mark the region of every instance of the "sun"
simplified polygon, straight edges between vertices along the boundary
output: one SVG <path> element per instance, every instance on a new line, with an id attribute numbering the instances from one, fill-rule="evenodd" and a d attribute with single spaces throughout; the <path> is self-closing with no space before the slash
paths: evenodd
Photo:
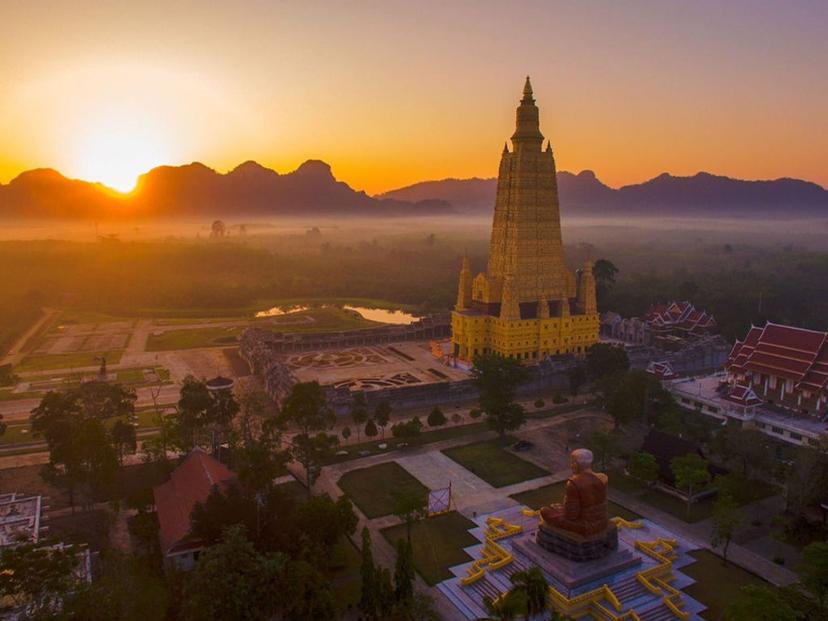
<path id="1" fill-rule="evenodd" d="M 79 131 L 76 140 L 75 165 L 72 167 L 77 177 L 85 180 L 99 182 L 121 193 L 128 193 L 134 190 L 139 176 L 154 167 L 168 162 L 168 151 L 161 133 L 134 118 L 110 118 L 96 118 L 93 123 Z"/>

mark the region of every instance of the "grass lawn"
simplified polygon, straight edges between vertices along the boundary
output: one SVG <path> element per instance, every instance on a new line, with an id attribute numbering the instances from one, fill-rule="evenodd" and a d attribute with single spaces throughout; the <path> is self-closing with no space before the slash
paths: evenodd
<path id="1" fill-rule="evenodd" d="M 117 381 L 121 383 L 141 383 L 145 382 L 145 377 L 143 369 L 133 368 L 135 369 L 128 369 L 118 370 L 116 373 Z"/>
<path id="2" fill-rule="evenodd" d="M 418 446 L 444 440 L 451 439 L 486 430 L 485 423 L 474 423 L 469 425 L 455 426 L 424 432 L 417 437 L 401 440 L 392 437 L 386 429 L 386 437 L 368 442 L 349 444 L 342 443 L 339 448 L 349 451 L 347 455 L 335 455 L 327 462 L 331 464 L 352 460 L 360 457 L 359 453 L 366 451 L 371 454 L 376 454 L 398 449 L 400 444 L 405 444 L 409 447 Z M 385 449 L 378 448 L 380 444 L 387 444 Z M 404 446 L 399 450 L 404 450 Z"/>
<path id="3" fill-rule="evenodd" d="M 391 514 L 394 508 L 394 501 L 393 492 L 400 491 L 411 491 L 422 496 L 424 505 L 428 494 L 428 489 L 414 477 L 395 462 L 389 462 L 348 472 L 340 478 L 338 485 L 369 519 L 375 518 Z"/>
<path id="4" fill-rule="evenodd" d="M 526 506 L 536 510 L 543 506 L 556 502 L 560 502 L 563 498 L 565 483 L 564 481 L 544 486 L 509 496 L 509 497 Z M 611 517 L 621 517 L 627 520 L 633 520 L 640 519 L 642 516 L 621 506 L 609 500 L 608 505 L 608 515 Z"/>
<path id="5" fill-rule="evenodd" d="M 164 332 L 158 335 L 150 334 L 147 343 L 147 351 L 167 351 L 206 347 L 215 347 L 235 343 L 246 327 L 205 327 L 201 328 L 174 330 Z"/>
<path id="6" fill-rule="evenodd" d="M 691 505 L 690 513 L 688 518 L 686 501 L 657 489 L 649 489 L 644 491 L 631 479 L 618 470 L 611 470 L 609 474 L 610 486 L 627 493 L 636 495 L 639 499 L 654 507 L 689 523 L 693 523 L 712 517 L 716 499 L 715 495 L 707 497 Z M 742 488 L 744 494 L 736 500 L 740 506 L 775 495 L 780 491 L 766 483 L 759 481 L 747 481 Z"/>
<path id="7" fill-rule="evenodd" d="M 8 424 L 5 433 L 0 438 L 0 446 L 3 446 L 22 443 L 38 442 L 43 441 L 43 437 L 32 437 L 31 429 L 28 423 L 22 424 Z"/>
<path id="8" fill-rule="evenodd" d="M 549 472 L 505 450 L 504 444 L 497 440 L 491 440 L 443 450 L 444 454 L 496 488 L 502 487 L 527 480 L 538 478 L 549 474 Z M 507 437 L 506 441 L 511 443 L 514 439 Z"/>
<path id="9" fill-rule="evenodd" d="M 38 398 L 42 396 L 42 393 L 34 391 L 24 392 L 14 392 L 10 389 L 6 390 L 0 390 L 0 401 L 7 401 L 25 399 Z"/>
<path id="10" fill-rule="evenodd" d="M 445 514 L 419 521 L 413 525 L 411 535 L 416 569 L 425 582 L 432 586 L 452 576 L 448 568 L 468 561 L 472 559 L 462 549 L 480 542 L 467 531 L 476 525 L 455 511 Z M 397 540 L 406 537 L 406 525 L 400 524 L 383 529 L 382 534 L 390 544 L 395 545 Z"/>
<path id="11" fill-rule="evenodd" d="M 741 588 L 747 585 L 768 586 L 768 583 L 757 576 L 733 564 L 723 565 L 722 559 L 711 552 L 706 550 L 697 550 L 689 553 L 698 561 L 681 569 L 681 572 L 695 579 L 697 582 L 683 590 L 689 596 L 705 604 L 708 608 L 700 616 L 709 621 L 720 621 L 724 616 L 724 612 L 729 602 L 735 598 Z"/>
<path id="12" fill-rule="evenodd" d="M 123 350 L 102 352 L 79 352 L 63 354 L 48 354 L 27 356 L 22 363 L 14 368 L 14 372 L 27 372 L 86 367 L 99 367 L 101 362 L 95 358 L 105 357 L 108 365 L 119 364 Z"/>

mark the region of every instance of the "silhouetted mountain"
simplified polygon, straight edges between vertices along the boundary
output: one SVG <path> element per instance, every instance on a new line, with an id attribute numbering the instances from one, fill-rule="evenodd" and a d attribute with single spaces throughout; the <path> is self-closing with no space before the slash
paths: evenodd
<path id="1" fill-rule="evenodd" d="M 787 178 L 764 181 L 747 181 L 703 173 L 690 177 L 675 177 L 666 173 L 646 182 L 614 189 L 603 184 L 592 171 L 586 170 L 576 175 L 566 172 L 558 172 L 558 183 L 562 214 L 572 216 L 587 215 L 736 216 L 748 213 L 799 217 L 828 215 L 828 190 L 810 182 Z M 423 182 L 385 193 L 381 197 L 415 201 L 429 198 L 445 200 L 460 211 L 490 213 L 495 201 L 496 179 L 474 179 L 451 179 Z"/>
<path id="2" fill-rule="evenodd" d="M 136 191 L 128 195 L 119 195 L 101 185 L 67 178 L 52 170 L 34 170 L 23 173 L 6 185 L 0 185 L 0 217 L 59 217 L 64 218 L 87 217 L 104 219 L 121 216 L 137 217 L 223 215 L 299 216 L 330 215 L 402 216 L 451 213 L 451 207 L 443 201 L 431 199 L 417 203 L 371 197 L 335 179 L 328 164 L 317 160 L 309 160 L 291 173 L 279 174 L 254 162 L 245 162 L 225 175 L 198 162 L 182 166 L 163 166 L 153 169 L 139 178 Z"/>

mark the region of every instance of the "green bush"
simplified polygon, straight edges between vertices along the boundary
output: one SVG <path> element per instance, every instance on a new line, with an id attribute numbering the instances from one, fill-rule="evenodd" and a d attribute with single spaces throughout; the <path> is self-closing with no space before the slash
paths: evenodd
<path id="1" fill-rule="evenodd" d="M 556 393 L 553 397 L 553 403 L 556 404 L 563 404 L 568 402 L 568 399 L 563 396 L 559 393 Z"/>
<path id="2" fill-rule="evenodd" d="M 545 406 L 545 402 L 542 398 L 538 398 L 534 403 L 535 408 L 539 409 L 544 407 Z"/>

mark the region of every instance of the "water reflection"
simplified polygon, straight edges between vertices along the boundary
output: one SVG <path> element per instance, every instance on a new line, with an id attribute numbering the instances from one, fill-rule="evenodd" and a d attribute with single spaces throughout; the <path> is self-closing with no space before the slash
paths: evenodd
<path id="1" fill-rule="evenodd" d="M 405 325 L 416 321 L 419 317 L 398 309 L 394 310 L 346 305 L 342 306 L 334 305 L 357 313 L 367 320 L 389 324 Z M 304 305 L 294 305 L 292 306 L 283 306 L 273 307 L 266 310 L 260 311 L 255 314 L 255 318 L 277 317 L 308 310 L 312 307 Z M 328 307 L 333 305 L 325 305 L 322 307 Z"/>

